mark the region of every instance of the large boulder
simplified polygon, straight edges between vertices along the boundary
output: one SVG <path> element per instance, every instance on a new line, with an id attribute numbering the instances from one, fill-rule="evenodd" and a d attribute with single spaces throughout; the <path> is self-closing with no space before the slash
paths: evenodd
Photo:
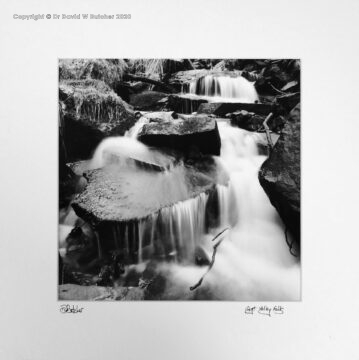
<path id="1" fill-rule="evenodd" d="M 120 97 L 115 94 L 113 90 L 102 81 L 98 80 L 67 80 L 60 83 L 59 94 L 60 101 L 64 108 L 63 124 L 62 129 L 62 137 L 67 155 L 67 161 L 72 161 L 86 159 L 92 156 L 93 152 L 102 139 L 109 136 L 122 135 L 135 124 L 136 120 L 134 111 Z"/>
<path id="2" fill-rule="evenodd" d="M 290 113 L 289 117 L 275 146 L 270 156 L 263 164 L 259 172 L 259 179 L 260 183 L 267 194 L 272 204 L 277 210 L 287 228 L 292 235 L 296 243 L 300 244 L 300 103 Z"/>
<path id="3" fill-rule="evenodd" d="M 197 151 L 203 154 L 220 155 L 221 142 L 216 121 L 212 118 L 206 117 L 193 116 L 185 120 L 184 119 L 176 120 L 170 123 L 152 123 L 144 125 L 137 138 L 142 142 L 150 146 L 177 149 L 186 153 Z"/>
<path id="4" fill-rule="evenodd" d="M 224 185 L 229 181 L 226 172 L 210 157 L 205 157 L 200 160 L 193 159 L 184 164 L 180 164 L 165 172 L 156 172 L 141 168 L 135 169 L 114 164 L 86 172 L 85 176 L 88 181 L 86 188 L 72 201 L 72 206 L 78 216 L 91 225 L 98 235 L 99 243 L 99 256 L 109 256 L 114 249 L 120 251 L 122 262 L 127 263 L 135 263 L 141 259 L 149 258 L 153 256 L 170 257 L 174 254 L 187 258 L 190 254 L 191 248 L 198 239 L 197 232 L 205 231 L 213 222 L 205 217 L 214 216 L 219 212 L 209 210 L 213 206 L 219 206 L 217 202 L 211 200 L 210 194 L 217 191 L 216 183 Z M 193 225 L 199 221 L 198 227 Z"/>

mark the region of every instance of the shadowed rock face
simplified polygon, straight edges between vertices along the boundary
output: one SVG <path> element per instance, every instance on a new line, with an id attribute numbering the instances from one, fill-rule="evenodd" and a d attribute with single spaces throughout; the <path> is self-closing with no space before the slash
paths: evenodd
<path id="1" fill-rule="evenodd" d="M 220 155 L 221 142 L 216 121 L 213 119 L 205 117 L 192 117 L 185 120 L 177 120 L 170 123 L 151 123 L 144 126 L 138 136 L 138 139 L 145 144 L 149 146 L 169 148 L 180 150 L 186 153 L 195 151 L 195 150 L 203 154 Z"/>
<path id="2" fill-rule="evenodd" d="M 298 104 L 291 112 L 280 136 L 269 158 L 263 164 L 259 173 L 259 180 L 274 207 L 276 208 L 283 221 L 293 236 L 295 241 L 300 244 L 300 104 Z"/>

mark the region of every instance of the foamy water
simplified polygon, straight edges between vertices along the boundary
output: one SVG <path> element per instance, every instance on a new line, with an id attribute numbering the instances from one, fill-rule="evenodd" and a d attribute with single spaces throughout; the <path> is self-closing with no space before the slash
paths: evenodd
<path id="1" fill-rule="evenodd" d="M 222 235 L 223 239 L 217 250 L 216 259 L 213 267 L 206 276 L 201 286 L 209 289 L 214 299 L 255 301 L 262 300 L 282 301 L 300 300 L 300 265 L 298 260 L 290 254 L 285 240 L 284 227 L 276 211 L 261 187 L 258 180 L 258 171 L 265 157 L 258 155 L 254 136 L 250 133 L 240 129 L 231 127 L 228 123 L 218 123 L 222 142 L 222 150 L 221 155 L 218 159 L 228 170 L 230 177 L 230 185 L 229 194 L 223 194 L 221 215 L 232 228 Z M 173 296 L 187 294 L 190 299 L 189 287 L 195 284 L 206 270 L 191 266 L 184 267 L 177 264 L 164 268 L 170 275 L 170 280 L 167 291 Z M 204 245 L 209 256 L 213 253 L 212 236 L 207 236 L 207 241 Z"/>
<path id="2" fill-rule="evenodd" d="M 240 76 L 235 77 L 223 75 L 222 76 L 214 75 L 207 75 L 194 81 L 189 86 L 189 94 L 194 95 L 199 95 L 206 98 L 207 97 L 210 102 L 236 102 L 253 103 L 258 101 L 258 96 L 253 83 Z"/>

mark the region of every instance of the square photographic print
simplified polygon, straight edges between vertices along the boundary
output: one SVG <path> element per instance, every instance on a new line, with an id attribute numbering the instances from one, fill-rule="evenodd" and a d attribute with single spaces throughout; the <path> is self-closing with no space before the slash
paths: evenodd
<path id="1" fill-rule="evenodd" d="M 301 301 L 300 170 L 300 59 L 198 59 L 59 59 L 59 204 L 58 267 L 58 299 L 85 301 L 199 300 L 236 301 Z"/>

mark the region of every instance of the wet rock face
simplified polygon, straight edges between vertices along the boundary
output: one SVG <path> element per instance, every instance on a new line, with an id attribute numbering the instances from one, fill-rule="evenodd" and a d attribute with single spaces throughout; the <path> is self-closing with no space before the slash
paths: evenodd
<path id="1" fill-rule="evenodd" d="M 205 117 L 190 117 L 192 118 L 177 120 L 171 123 L 151 123 L 144 126 L 138 136 L 138 139 L 146 145 L 155 147 L 176 149 L 187 153 L 195 151 L 203 154 L 216 155 L 220 155 L 221 142 L 216 121 L 213 119 Z"/>
<path id="2" fill-rule="evenodd" d="M 226 184 L 228 180 L 225 170 L 220 167 L 209 158 L 198 161 L 192 161 L 183 166 L 179 166 L 166 173 L 141 169 L 124 168 L 115 164 L 102 168 L 88 171 L 84 174 L 87 180 L 87 185 L 83 192 L 77 195 L 72 205 L 77 215 L 96 227 L 103 222 L 126 222 L 144 218 L 170 205 L 195 197 L 204 192 L 210 191 L 217 183 Z"/>
<path id="3" fill-rule="evenodd" d="M 193 159 L 164 172 L 151 171 L 140 168 L 126 168 L 113 165 L 89 171 L 84 174 L 88 181 L 87 188 L 73 200 L 72 206 L 78 216 L 90 224 L 96 231 L 98 235 L 100 251 L 99 256 L 109 257 L 113 251 L 119 251 L 122 262 L 126 264 L 140 262 L 145 259 L 154 258 L 171 260 L 174 256 L 177 260 L 193 261 L 192 251 L 200 237 L 214 222 L 207 218 L 218 216 L 218 211 L 210 209 L 219 206 L 217 201 L 212 201 L 211 193 L 217 191 L 217 184 L 225 185 L 228 181 L 228 174 L 210 157 L 199 160 Z"/>
<path id="4" fill-rule="evenodd" d="M 94 150 L 103 138 L 114 135 L 123 135 L 127 130 L 133 126 L 136 121 L 135 115 L 133 110 L 103 82 L 98 80 L 68 80 L 60 83 L 59 96 L 60 100 L 64 106 L 63 126 L 62 128 L 63 140 L 68 156 L 67 161 L 81 160 L 89 158 Z"/>
<path id="5" fill-rule="evenodd" d="M 171 95 L 168 99 L 167 108 L 172 110 L 178 113 L 186 114 L 190 114 L 197 111 L 201 104 L 205 103 L 209 103 L 207 99 L 202 99 L 197 97 L 193 97 L 185 95 Z"/>
<path id="6" fill-rule="evenodd" d="M 269 158 L 263 164 L 259 173 L 259 179 L 260 183 L 267 194 L 271 202 L 276 209 L 297 243 L 300 244 L 300 104 L 298 104 L 291 112 L 280 136 Z"/>

